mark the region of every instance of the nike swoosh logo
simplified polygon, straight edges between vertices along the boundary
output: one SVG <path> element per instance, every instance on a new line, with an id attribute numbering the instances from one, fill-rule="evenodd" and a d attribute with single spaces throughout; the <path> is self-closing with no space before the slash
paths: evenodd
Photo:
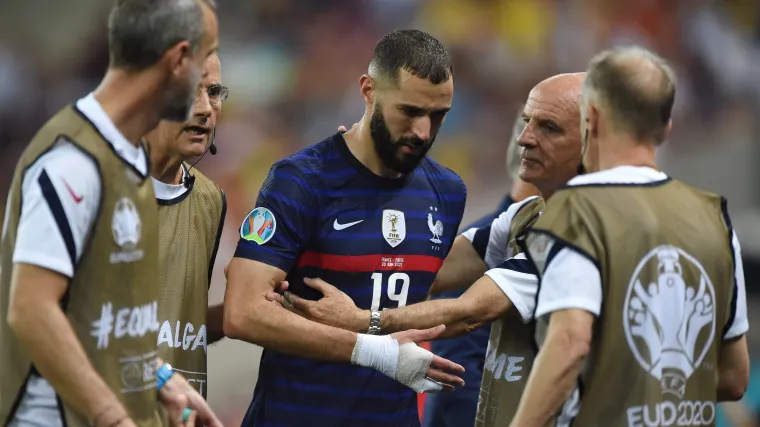
<path id="1" fill-rule="evenodd" d="M 62 177 L 61 180 L 64 184 L 69 193 L 72 197 L 75 203 L 79 204 L 83 199 L 83 196 L 77 195 L 69 185 Z"/>
<path id="2" fill-rule="evenodd" d="M 337 219 L 336 218 L 333 224 L 334 229 L 338 231 L 343 230 L 359 223 L 363 222 L 363 220 L 360 220 L 344 224 L 339 224 Z"/>

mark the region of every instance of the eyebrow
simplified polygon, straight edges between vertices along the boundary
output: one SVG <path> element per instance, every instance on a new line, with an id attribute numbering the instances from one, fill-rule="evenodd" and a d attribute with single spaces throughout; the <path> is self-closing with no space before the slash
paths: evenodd
<path id="1" fill-rule="evenodd" d="M 451 107 L 447 107 L 438 109 L 429 109 L 414 105 L 410 104 L 400 104 L 399 106 L 404 109 L 419 110 L 419 111 L 437 113 L 444 114 L 448 113 L 451 109 Z"/>

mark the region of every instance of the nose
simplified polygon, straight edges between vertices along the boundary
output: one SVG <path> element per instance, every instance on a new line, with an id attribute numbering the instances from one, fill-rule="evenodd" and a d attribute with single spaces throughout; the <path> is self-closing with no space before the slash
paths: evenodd
<path id="1" fill-rule="evenodd" d="M 193 107 L 193 116 L 207 118 L 211 116 L 213 111 L 209 96 L 205 88 L 201 88 L 199 92 L 195 103 Z"/>
<path id="2" fill-rule="evenodd" d="M 416 138 L 422 141 L 426 142 L 430 140 L 432 125 L 430 118 L 426 116 L 422 116 L 417 118 L 414 122 L 412 127 L 412 131 Z"/>
<path id="3" fill-rule="evenodd" d="M 533 148 L 537 146 L 536 140 L 530 125 L 530 122 L 523 130 L 517 138 L 516 143 L 520 146 L 526 148 Z"/>

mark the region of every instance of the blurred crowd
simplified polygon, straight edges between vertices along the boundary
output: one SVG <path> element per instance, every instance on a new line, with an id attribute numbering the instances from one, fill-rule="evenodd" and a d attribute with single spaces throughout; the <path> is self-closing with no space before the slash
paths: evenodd
<path id="1" fill-rule="evenodd" d="M 617 44 L 637 44 L 653 49 L 674 63 L 679 78 L 674 133 L 663 154 L 677 169 L 680 159 L 689 158 L 688 167 L 676 170 L 688 181 L 729 190 L 741 208 L 754 206 L 760 199 L 757 184 L 744 185 L 755 169 L 735 162 L 756 155 L 753 142 L 760 136 L 760 0 L 219 0 L 223 81 L 231 89 L 216 136 L 219 154 L 205 157 L 198 166 L 225 189 L 229 203 L 228 219 L 217 267 L 227 263 L 232 254 L 238 224 L 251 207 L 268 168 L 276 160 L 333 133 L 339 124 L 349 126 L 360 118 L 364 107 L 358 91 L 358 78 L 365 71 L 376 41 L 392 29 L 416 27 L 434 34 L 450 48 L 455 60 L 455 103 L 431 154 L 464 177 L 469 191 L 468 219 L 494 208 L 509 183 L 504 169 L 505 147 L 518 106 L 535 83 L 556 73 L 582 71 L 593 53 Z M 57 109 L 95 88 L 107 65 L 106 19 L 112 1 L 82 0 L 51 2 L 44 0 L 6 0 L 0 3 L 0 151 L 0 188 L 7 189 L 15 161 L 34 131 Z M 255 351 L 238 346 L 234 356 L 253 371 L 237 372 L 233 384 L 211 385 L 211 399 L 244 406 L 231 415 L 239 416 L 251 394 L 256 361 Z M 215 271 L 214 298 L 222 298 L 221 267 Z M 693 167 L 712 165 L 721 160 L 729 167 L 711 171 Z M 230 353 L 228 342 L 211 351 Z"/>

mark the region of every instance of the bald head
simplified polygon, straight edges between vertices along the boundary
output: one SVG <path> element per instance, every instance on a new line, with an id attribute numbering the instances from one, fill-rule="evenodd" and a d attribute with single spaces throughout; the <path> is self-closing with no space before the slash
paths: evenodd
<path id="1" fill-rule="evenodd" d="M 582 146 L 580 128 L 580 106 L 584 73 L 575 73 L 557 75 L 542 81 L 531 90 L 522 115 L 526 126 L 517 141 L 521 148 L 520 178 L 524 181 L 533 184 L 544 194 L 549 194 L 575 176 L 581 161 Z"/>
<path id="2" fill-rule="evenodd" d="M 584 102 L 594 104 L 599 110 L 601 116 L 606 116 L 612 129 L 618 132 L 624 132 L 638 141 L 660 144 L 664 139 L 668 129 L 675 97 L 675 89 L 676 81 L 674 72 L 662 58 L 644 49 L 636 47 L 627 47 L 605 51 L 593 58 L 590 64 L 583 90 Z"/>
<path id="3" fill-rule="evenodd" d="M 575 73 L 561 74 L 553 76 L 544 80 L 535 86 L 533 90 L 545 91 L 547 95 L 552 95 L 560 102 L 579 107 L 582 97 L 582 89 L 585 75 L 585 71 L 580 73 Z"/>

